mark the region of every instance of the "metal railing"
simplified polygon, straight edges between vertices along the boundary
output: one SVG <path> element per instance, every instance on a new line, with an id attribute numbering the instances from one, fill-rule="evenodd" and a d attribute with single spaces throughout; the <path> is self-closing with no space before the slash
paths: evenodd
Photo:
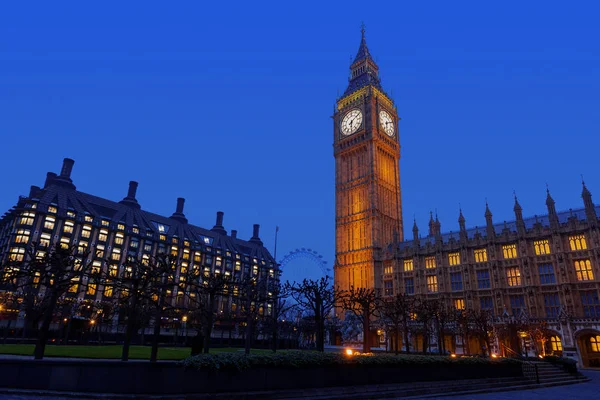
<path id="1" fill-rule="evenodd" d="M 505 351 L 506 351 L 514 357 L 519 358 L 522 362 L 522 367 L 523 375 L 528 379 L 534 381 L 539 385 L 540 381 L 538 367 L 537 363 L 532 362 L 528 360 L 520 354 L 503 344 L 501 345 Z"/>

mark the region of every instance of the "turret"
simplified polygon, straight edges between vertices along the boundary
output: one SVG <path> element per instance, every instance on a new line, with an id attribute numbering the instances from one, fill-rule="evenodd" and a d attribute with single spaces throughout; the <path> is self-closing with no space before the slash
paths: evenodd
<path id="1" fill-rule="evenodd" d="M 558 217 L 555 206 L 555 202 L 551 196 L 549 190 L 548 186 L 547 185 L 547 194 L 546 203 L 548 211 L 549 220 L 550 226 L 552 230 L 557 230 L 559 227 L 559 222 Z"/>
<path id="2" fill-rule="evenodd" d="M 489 208 L 489 206 L 487 200 L 486 201 L 486 209 L 485 213 L 486 225 L 486 229 L 487 237 L 491 239 L 494 239 L 496 235 L 495 236 L 495 231 L 492 218 L 492 214 Z"/>
<path id="3" fill-rule="evenodd" d="M 519 203 L 516 194 L 514 194 L 514 196 L 515 204 L 513 209 L 515 213 L 516 221 L 517 231 L 520 235 L 524 235 L 525 233 L 525 224 L 523 219 L 522 208 Z"/>
<path id="4" fill-rule="evenodd" d="M 587 188 L 582 177 L 582 184 L 583 188 L 582 193 L 582 198 L 584 202 L 585 211 L 587 222 L 594 226 L 597 224 L 597 216 L 593 202 L 591 192 Z"/>

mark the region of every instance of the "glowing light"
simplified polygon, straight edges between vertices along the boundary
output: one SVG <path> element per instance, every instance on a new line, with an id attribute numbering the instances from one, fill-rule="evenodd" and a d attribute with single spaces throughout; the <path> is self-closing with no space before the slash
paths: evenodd
<path id="1" fill-rule="evenodd" d="M 537 356 L 541 359 L 543 359 L 543 356 L 541 355 Z"/>
<path id="2" fill-rule="evenodd" d="M 350 355 L 349 356 L 353 355 L 353 350 L 351 349 L 346 349 L 345 351 L 346 355 Z"/>
<path id="3" fill-rule="evenodd" d="M 185 322 L 187 321 L 188 317 L 187 316 L 183 316 L 182 321 Z"/>
<path id="4" fill-rule="evenodd" d="M 66 322 L 69 320 L 66 318 L 65 317 L 63 321 Z"/>
<path id="5" fill-rule="evenodd" d="M 452 358 L 456 358 L 458 356 L 456 354 L 452 353 L 451 356 Z"/>
<path id="6" fill-rule="evenodd" d="M 496 358 L 499 356 L 496 354 L 492 354 L 491 356 L 492 358 Z"/>
<path id="7" fill-rule="evenodd" d="M 93 325 L 94 325 L 96 321 L 93 319 L 91 321 L 90 319 L 90 324 Z"/>

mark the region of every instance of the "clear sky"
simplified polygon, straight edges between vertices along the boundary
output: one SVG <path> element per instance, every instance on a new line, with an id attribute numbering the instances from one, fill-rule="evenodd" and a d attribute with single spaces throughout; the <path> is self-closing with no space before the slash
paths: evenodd
<path id="1" fill-rule="evenodd" d="M 406 235 L 410 238 L 413 215 L 425 234 L 429 211 L 437 209 L 443 231 L 458 230 L 458 208 L 461 203 L 468 226 L 483 226 L 486 197 L 497 222 L 514 218 L 512 193 L 515 189 L 526 216 L 545 213 L 545 184 L 549 185 L 559 210 L 582 207 L 580 173 L 597 200 L 600 196 L 597 153 L 600 142 L 600 3 L 593 1 L 556 2 L 548 1 L 365 1 L 185 2 L 6 2 L 0 6 L 0 134 L 2 182 L 0 212 L 8 209 L 34 185 L 42 185 L 47 171 L 59 172 L 63 157 L 75 158 L 74 181 L 79 190 L 118 201 L 126 195 L 128 180 L 139 181 L 138 200 L 144 209 L 171 216 L 178 196 L 187 198 L 185 214 L 192 223 L 211 228 L 217 211 L 225 211 L 224 228 L 238 230 L 241 237 L 250 238 L 253 223 L 260 223 L 263 242 L 272 250 L 276 225 L 280 226 L 277 258 L 298 247 L 316 249 L 332 265 L 334 253 L 334 175 L 332 111 L 336 95 L 346 88 L 350 58 L 358 51 L 361 21 L 365 21 L 368 46 L 379 64 L 384 88 L 394 96 L 400 114 L 401 178 Z"/>

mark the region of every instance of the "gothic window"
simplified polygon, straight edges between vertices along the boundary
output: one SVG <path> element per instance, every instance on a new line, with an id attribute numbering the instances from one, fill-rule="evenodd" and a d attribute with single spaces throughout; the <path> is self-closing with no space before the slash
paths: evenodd
<path id="1" fill-rule="evenodd" d="M 518 267 L 510 267 L 512 268 L 507 268 L 506 272 L 507 276 L 507 281 L 509 286 L 521 286 L 521 276 L 520 271 Z"/>
<path id="2" fill-rule="evenodd" d="M 406 272 L 413 271 L 413 260 L 411 259 L 406 259 L 403 261 L 404 271 Z"/>
<path id="3" fill-rule="evenodd" d="M 556 336 L 551 336 L 550 339 L 551 347 L 552 351 L 562 351 L 562 343 L 560 337 Z"/>
<path id="4" fill-rule="evenodd" d="M 600 335 L 597 335 L 590 337 L 591 352 L 600 352 Z"/>
<path id="5" fill-rule="evenodd" d="M 493 301 L 492 297 L 480 297 L 480 306 L 481 310 L 492 311 L 493 309 Z"/>
<path id="6" fill-rule="evenodd" d="M 449 256 L 449 264 L 450 266 L 459 265 L 460 263 L 460 253 L 456 252 L 454 253 L 450 253 Z"/>
<path id="7" fill-rule="evenodd" d="M 414 293 L 414 278 L 406 278 L 405 281 L 405 293 L 409 295 L 415 294 Z"/>
<path id="8" fill-rule="evenodd" d="M 556 282 L 555 275 L 552 264 L 542 264 L 538 265 L 540 281 L 540 284 L 544 285 L 545 284 L 555 284 Z"/>
<path id="9" fill-rule="evenodd" d="M 510 259 L 515 258 L 517 257 L 517 253 L 516 244 L 510 244 L 508 245 L 503 245 L 502 247 L 504 259 Z"/>
<path id="10" fill-rule="evenodd" d="M 594 278 L 591 263 L 589 259 L 585 259 L 583 260 L 575 260 L 574 264 L 578 281 L 584 281 L 593 280 Z"/>
<path id="11" fill-rule="evenodd" d="M 475 262 L 479 263 L 483 262 L 487 262 L 487 249 L 476 249 L 475 251 L 474 249 Z"/>
<path id="12" fill-rule="evenodd" d="M 435 275 L 430 275 L 428 276 L 427 277 L 427 289 L 429 293 L 437 293 L 438 291 L 438 287 L 437 276 Z"/>
<path id="13" fill-rule="evenodd" d="M 550 254 L 549 240 L 540 240 L 538 241 L 534 241 L 534 247 L 536 256 L 537 255 L 543 255 Z"/>
<path id="14" fill-rule="evenodd" d="M 523 311 L 524 311 L 525 305 L 524 295 L 510 295 L 509 298 L 511 307 L 511 311 L 513 315 L 517 315 Z"/>
<path id="15" fill-rule="evenodd" d="M 465 304 L 464 299 L 454 299 L 454 305 L 457 310 L 464 310 L 465 308 Z"/>
<path id="16" fill-rule="evenodd" d="M 452 291 L 461 291 L 463 290 L 463 286 L 462 273 L 460 272 L 450 273 L 451 283 L 451 287 Z"/>
<path id="17" fill-rule="evenodd" d="M 488 289 L 491 287 L 489 270 L 478 270 L 477 273 L 478 288 L 481 289 Z"/>
<path id="18" fill-rule="evenodd" d="M 391 280 L 385 280 L 384 283 L 384 294 L 387 296 L 392 296 L 393 294 L 393 281 Z"/>
<path id="19" fill-rule="evenodd" d="M 581 234 L 583 235 L 578 235 L 570 236 L 569 239 L 570 249 L 573 251 L 579 250 L 583 250 L 587 249 L 587 244 L 586 240 L 585 235 Z"/>
<path id="20" fill-rule="evenodd" d="M 559 295 L 556 293 L 551 294 L 544 294 L 544 304 L 547 318 L 551 318 L 555 319 L 558 315 L 560 307 Z"/>
<path id="21" fill-rule="evenodd" d="M 598 292 L 595 290 L 593 291 L 587 291 L 581 292 L 581 296 L 584 313 L 585 318 L 600 318 L 600 300 L 598 296 Z"/>
<path id="22" fill-rule="evenodd" d="M 431 269 L 436 268 L 436 262 L 435 257 L 431 256 L 425 258 L 425 265 L 427 269 Z"/>
<path id="23" fill-rule="evenodd" d="M 393 273 L 393 267 L 392 265 L 388 265 L 384 267 L 384 274 L 388 275 Z"/>

